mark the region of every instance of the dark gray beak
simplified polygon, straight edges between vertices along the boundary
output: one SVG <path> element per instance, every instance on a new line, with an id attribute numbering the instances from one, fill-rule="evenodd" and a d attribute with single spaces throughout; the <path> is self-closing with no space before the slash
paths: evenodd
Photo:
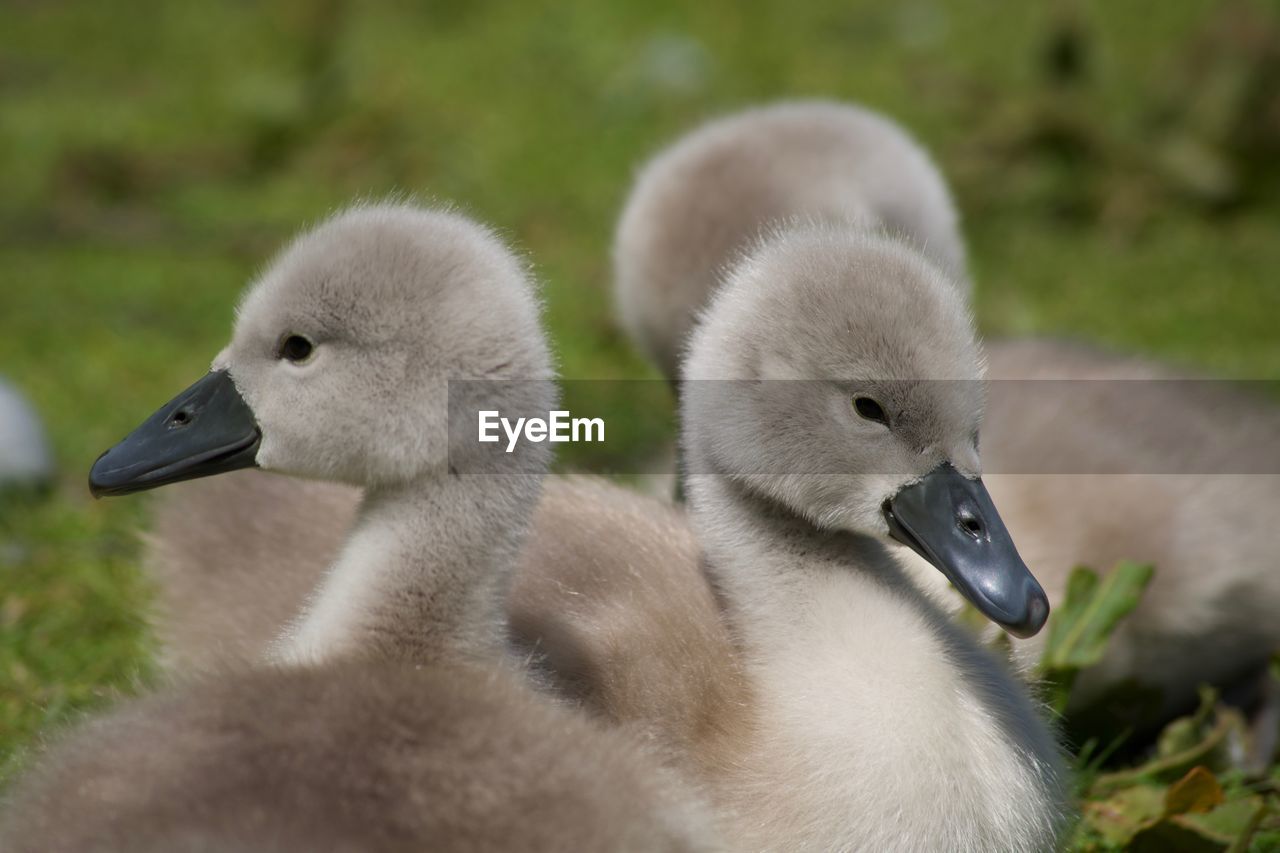
<path id="1" fill-rule="evenodd" d="M 94 464 L 89 475 L 90 492 L 96 497 L 127 494 L 167 484 L 253 466 L 261 436 L 252 412 L 237 390 L 226 370 L 211 372 L 166 404 L 115 446 L 101 455 Z"/>
<path id="2" fill-rule="evenodd" d="M 1021 559 L 981 479 L 968 479 L 946 462 L 915 483 L 904 488 L 886 502 L 883 509 L 892 537 L 914 550 L 942 572 L 970 603 L 1009 633 L 1020 638 L 1031 637 L 1042 628 L 1050 612 L 1047 596 Z"/>

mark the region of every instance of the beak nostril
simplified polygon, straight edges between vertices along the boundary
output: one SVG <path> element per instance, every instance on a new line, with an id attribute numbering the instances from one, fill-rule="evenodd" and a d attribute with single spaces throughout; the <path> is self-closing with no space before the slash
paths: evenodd
<path id="1" fill-rule="evenodd" d="M 958 517 L 958 523 L 961 529 L 972 536 L 977 537 L 981 536 L 984 531 L 984 526 L 979 518 L 974 516 L 965 514 Z"/>
<path id="2" fill-rule="evenodd" d="M 172 426 L 183 426 L 190 422 L 190 414 L 184 409 L 180 409 L 172 415 L 170 422 Z"/>

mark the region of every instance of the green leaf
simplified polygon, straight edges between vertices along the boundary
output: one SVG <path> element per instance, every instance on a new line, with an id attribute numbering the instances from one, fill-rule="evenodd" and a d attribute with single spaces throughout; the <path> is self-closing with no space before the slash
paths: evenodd
<path id="1" fill-rule="evenodd" d="M 1084 567 L 1076 567 L 1069 580 L 1066 599 L 1056 610 L 1050 624 L 1043 665 L 1046 670 L 1081 669 L 1095 664 L 1102 658 L 1108 639 L 1122 618 L 1135 608 L 1154 573 L 1154 566 L 1124 561 L 1100 581 L 1096 572 Z"/>
<path id="2" fill-rule="evenodd" d="M 1156 821 L 1144 827 L 1132 836 L 1126 849 L 1134 853 L 1220 853 L 1227 850 L 1233 839 L 1221 836 L 1180 816 L 1170 816 Z"/>
<path id="3" fill-rule="evenodd" d="M 1202 740 L 1213 719 L 1218 697 L 1217 692 L 1212 686 L 1202 685 L 1199 689 L 1199 706 L 1193 715 L 1176 719 L 1167 724 L 1158 737 L 1156 757 L 1165 758 L 1191 749 Z"/>
<path id="4" fill-rule="evenodd" d="M 1085 802 L 1082 807 L 1082 818 L 1085 824 L 1107 843 L 1116 846 L 1125 845 L 1144 826 L 1160 818 L 1164 809 L 1164 799 L 1162 789 L 1144 785 L 1136 785 L 1119 791 L 1106 799 Z"/>
<path id="5" fill-rule="evenodd" d="M 1188 820 L 1218 834 L 1234 838 L 1231 850 L 1243 852 L 1250 849 L 1250 842 L 1269 812 L 1269 805 L 1262 796 L 1250 796 L 1237 800 L 1233 800 L 1205 815 L 1188 816 Z"/>
<path id="6" fill-rule="evenodd" d="M 1098 776 L 1091 789 L 1091 793 L 1096 796 L 1143 781 L 1158 780 L 1171 780 L 1183 775 L 1199 764 L 1210 768 L 1230 766 L 1229 747 L 1232 736 L 1240 737 L 1246 728 L 1243 716 L 1236 710 L 1219 706 L 1212 726 L 1200 740 L 1187 749 L 1167 755 L 1161 755 L 1139 766 Z M 1203 695 L 1209 701 L 1213 695 L 1212 691 Z"/>
<path id="7" fill-rule="evenodd" d="M 1065 600 L 1056 607 L 1049 621 L 1048 635 L 1040 666 L 1040 674 L 1048 689 L 1048 701 L 1059 713 L 1065 710 L 1072 683 L 1079 671 L 1100 661 L 1110 637 L 1121 620 L 1135 608 L 1154 573 L 1154 566 L 1121 561 L 1104 579 L 1087 567 L 1077 567 L 1070 576 Z"/>

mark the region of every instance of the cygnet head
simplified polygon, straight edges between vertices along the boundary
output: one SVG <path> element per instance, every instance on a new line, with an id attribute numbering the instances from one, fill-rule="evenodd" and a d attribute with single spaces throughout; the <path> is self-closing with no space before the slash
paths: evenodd
<path id="1" fill-rule="evenodd" d="M 94 494 L 120 494 L 252 465 L 301 476 L 368 486 L 391 486 L 456 463 L 461 441 L 450 447 L 450 380 L 550 380 L 552 363 L 539 327 L 539 303 L 524 268 L 491 232 L 460 215 L 411 205 L 355 206 L 294 240 L 245 293 L 229 345 L 214 359 L 210 373 L 171 401 L 95 463 L 89 479 Z M 480 385 L 498 410 L 548 408 L 553 394 L 549 381 L 501 381 Z"/>
<path id="2" fill-rule="evenodd" d="M 629 335 L 669 379 L 675 377 L 696 317 L 718 287 L 724 271 L 769 228 L 790 222 L 825 222 L 880 229 L 905 239 L 946 271 L 954 285 L 968 293 L 964 243 L 950 190 L 932 158 L 906 130 L 887 117 L 856 105 L 822 101 L 783 101 L 712 120 L 685 135 L 651 159 L 637 177 L 617 226 L 613 247 L 615 296 L 619 315 Z"/>
<path id="3" fill-rule="evenodd" d="M 683 441 L 695 509 L 700 498 L 696 474 L 717 473 L 823 529 L 893 539 L 914 549 L 937 567 L 984 613 L 1015 635 L 1033 635 L 1047 618 L 1048 600 L 1022 562 L 981 481 L 978 435 L 983 409 L 982 358 L 962 295 L 943 273 L 919 253 L 889 237 L 832 226 L 815 226 L 781 233 L 765 240 L 732 272 L 707 309 L 691 341 L 684 370 Z"/>

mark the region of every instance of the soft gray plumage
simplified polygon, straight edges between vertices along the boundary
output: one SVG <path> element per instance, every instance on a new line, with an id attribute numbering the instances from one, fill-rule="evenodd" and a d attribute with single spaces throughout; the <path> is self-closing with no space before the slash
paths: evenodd
<path id="1" fill-rule="evenodd" d="M 128 703 L 62 737 L 8 797 L 0 839 L 6 853 L 160 853 L 342 851 L 534 851 L 556 853 L 567 850 L 672 851 L 712 849 L 697 804 L 681 801 L 681 785 L 654 768 L 647 752 L 578 715 L 531 697 L 523 678 L 491 666 L 441 665 L 426 668 L 386 661 L 349 660 L 318 667 L 264 668 L 224 674 Z"/>
<path id="2" fill-rule="evenodd" d="M 691 479 L 717 581 L 733 630 L 696 567 L 696 547 L 677 511 L 594 480 L 554 482 L 539 507 L 510 602 L 513 628 L 546 659 L 547 674 L 605 720 L 645 732 L 686 775 L 701 780 L 720 811 L 725 832 L 747 849 L 873 849 L 903 845 L 942 849 L 1050 849 L 1064 807 L 1057 747 L 1027 698 L 994 661 L 915 590 L 880 545 L 879 502 L 918 468 L 938 461 L 903 448 L 910 471 L 887 476 L 845 476 L 814 492 L 798 477 L 771 493 L 765 477 L 756 491 L 725 502 L 701 494 L 730 482 L 721 475 Z M 773 376 L 877 373 L 968 377 L 977 367 L 977 352 L 955 287 L 922 258 L 892 240 L 846 241 L 841 233 L 814 231 L 812 243 L 778 243 L 743 268 L 740 293 L 754 292 L 768 303 L 725 299 L 697 377 L 767 366 Z M 924 383 L 899 401 L 925 428 L 917 435 L 960 466 L 977 466 L 972 437 L 981 402 L 946 390 L 973 386 Z M 882 439 L 855 423 L 796 424 L 806 439 L 784 434 L 777 446 L 842 452 L 842 470 L 874 473 Z M 827 247 L 840 247 L 859 263 L 838 265 L 855 277 L 847 286 L 872 289 L 884 311 L 851 312 L 841 289 L 817 278 L 813 300 L 796 302 L 787 295 L 796 283 L 792 265 Z M 769 334 L 770 323 L 800 324 L 815 311 L 837 325 L 854 321 L 863 332 L 835 350 L 795 349 L 796 336 Z M 171 536 L 175 504 L 164 507 L 158 532 L 170 570 L 180 577 L 205 561 Z M 758 435 L 776 421 L 767 410 L 741 413 L 749 454 L 698 463 L 697 470 L 758 462 Z M 302 530 L 329 519 L 298 483 L 288 509 L 272 513 L 281 524 Z M 703 425 L 687 438 L 740 447 L 720 423 L 691 413 L 685 423 Z M 226 520 L 208 493 L 192 487 L 180 499 L 187 511 L 203 507 L 214 524 Z M 246 500 L 260 492 L 262 474 L 237 479 L 236 492 Z M 904 300 L 916 306 L 916 322 L 897 322 Z M 828 411 L 823 398 L 807 398 L 816 418 Z M 871 273 L 878 268 L 895 271 L 888 283 Z M 847 397 L 841 395 L 839 413 L 852 417 Z M 822 519 L 820 528 L 790 513 Z M 235 601 L 225 587 L 219 601 Z"/>
<path id="3" fill-rule="evenodd" d="M 360 499 L 360 489 L 342 484 L 302 480 L 257 469 L 171 485 L 154 497 L 152 522 L 143 536 L 144 567 L 155 585 L 157 596 L 150 621 L 157 638 L 161 664 L 166 671 L 175 675 L 220 669 L 223 665 L 260 660 L 285 627 L 295 619 L 337 554 L 355 518 Z M 263 573 L 264 564 L 275 568 Z"/>
<path id="4" fill-rule="evenodd" d="M 1073 709 L 1082 707 L 1130 679 L 1160 694 L 1146 713 L 1121 719 L 1141 731 L 1195 707 L 1197 686 L 1205 682 L 1228 688 L 1265 673 L 1268 656 L 1280 647 L 1280 577 L 1276 555 L 1280 540 L 1271 521 L 1280 506 L 1280 409 L 1224 382 L 1186 381 L 1186 372 L 1059 341 L 1006 341 L 989 348 L 990 378 L 1025 380 L 1072 379 L 1062 395 L 1047 394 L 1047 385 L 993 382 L 982 442 L 990 473 L 986 480 L 1027 560 L 1053 594 L 1062 594 L 1070 569 L 1081 564 L 1107 570 L 1123 559 L 1153 563 L 1157 573 L 1138 607 L 1119 627 L 1102 662 L 1082 674 L 1075 686 Z M 1015 658 L 1026 667 L 1036 662 L 1044 645 L 1042 637 L 1013 645 Z"/>
<path id="5" fill-rule="evenodd" d="M 1130 676 L 1153 680 L 1165 690 L 1169 709 L 1186 703 L 1200 679 L 1231 680 L 1277 642 L 1271 602 L 1277 601 L 1269 507 L 1277 506 L 1277 477 L 987 476 L 986 480 L 1026 559 L 1057 601 L 1071 567 L 1080 560 L 1105 569 L 1121 558 L 1156 561 L 1160 570 L 1147 599 L 1116 637 L 1106 661 L 1079 682 L 1085 699 Z M 556 636 L 555 652 L 592 704 L 614 719 L 642 717 L 660 707 L 697 708 L 697 691 L 669 676 L 691 658 L 687 638 L 704 651 L 717 643 L 715 610 L 699 606 L 702 586 L 687 548 L 663 546 L 685 540 L 670 532 L 680 519 L 665 516 L 666 534 L 650 536 L 642 519 L 656 511 L 644 501 L 618 498 L 624 518 L 578 540 L 575 533 L 603 500 L 589 494 L 576 501 L 571 488 L 556 505 L 573 507 L 565 516 L 538 522 L 535 541 L 572 543 L 562 548 L 591 555 L 603 568 L 591 576 L 579 570 L 568 583 L 556 574 L 555 561 L 527 555 L 513 602 L 527 637 Z M 1097 450 L 1109 447 L 1109 464 L 1139 453 L 1147 470 L 1157 470 L 1163 455 L 1184 470 L 1204 464 L 1212 450 L 1200 437 L 1217 435 L 1239 423 L 1258 427 L 1234 437 L 1230 470 L 1240 470 L 1241 460 L 1276 458 L 1271 409 L 1232 395 L 1210 401 L 1169 399 L 1154 411 L 1133 414 L 1130 401 L 1107 398 L 1124 390 L 1100 385 L 1096 405 L 1065 413 L 1020 409 L 1027 401 L 993 388 L 983 428 L 984 461 L 992 470 L 1085 470 L 1097 463 Z M 671 221 L 670 232 L 646 238 L 693 257 L 704 277 L 694 276 L 689 304 L 698 307 L 713 273 L 732 258 L 701 250 L 715 242 L 680 238 L 721 227 L 680 218 L 682 199 L 692 211 L 732 195 L 736 183 L 755 179 L 729 168 L 736 160 L 728 156 L 701 182 L 677 182 L 660 191 L 653 185 L 664 175 L 656 166 L 645 171 L 626 216 L 644 218 L 643 192 L 664 200 L 645 221 L 650 232 Z M 992 377 L 1168 375 L 1166 371 L 1065 345 L 1031 342 L 994 345 L 988 349 Z M 155 535 L 171 551 L 162 559 L 174 577 L 204 577 L 200 550 L 186 546 L 195 535 L 178 527 L 184 506 L 202 507 L 211 525 L 222 524 L 216 502 L 194 483 L 190 492 L 163 508 Z M 309 484 L 295 484 L 289 504 L 262 508 L 285 530 L 323 529 L 343 518 Z M 695 671 L 720 673 L 713 712 L 685 726 L 708 737 L 719 728 L 732 728 L 731 664 Z M 682 642 L 663 643 L 671 629 L 646 634 L 645 625 L 670 623 L 661 590 L 671 590 L 669 599 L 696 603 L 678 618 L 704 619 L 703 627 L 679 633 Z M 209 607 L 200 618 L 239 618 L 253 609 L 234 582 L 218 590 L 227 607 Z M 805 186 L 794 186 L 770 207 L 782 220 L 818 218 L 805 205 Z M 761 216 L 735 207 L 724 222 L 747 224 L 720 242 L 735 245 L 759 238 Z M 1159 420 L 1166 428 L 1157 432 L 1128 433 L 1113 428 L 1118 415 Z M 934 251 L 964 257 L 958 233 L 935 232 L 928 239 Z M 948 604 L 945 580 L 933 567 L 921 566 L 918 578 Z M 180 603 L 168 624 L 170 636 L 183 637 L 189 607 Z M 236 483 L 237 502 L 251 499 L 259 485 L 250 474 Z M 1038 655 L 1040 639 L 1015 643 L 1015 655 L 1024 662 Z M 914 195 L 904 188 L 901 203 L 927 208 L 937 191 Z M 677 323 L 648 331 L 654 340 L 671 338 L 693 309 Z M 248 529 L 240 545 L 272 548 Z M 654 253 L 638 269 L 661 267 L 665 256 Z M 892 228 L 910 231 L 917 227 L 900 218 Z M 744 117 L 719 126 L 750 128 Z M 187 643 L 197 653 L 210 651 L 201 641 Z M 841 127 L 845 107 L 830 107 Z M 896 556 L 909 563 L 916 558 L 898 548 Z M 786 160 L 787 148 L 777 148 L 776 161 Z M 757 145 L 748 133 L 738 143 Z"/>
<path id="6" fill-rule="evenodd" d="M 740 727 L 745 685 L 712 592 L 698 568 L 700 551 L 683 510 L 596 477 L 548 476 L 512 584 L 508 605 L 513 638 L 557 689 L 613 724 L 662 719 L 658 743 L 677 756 L 712 754 L 714 742 Z M 231 662 L 257 659 L 301 608 L 334 556 L 357 507 L 360 492 L 350 487 L 297 479 L 261 471 L 243 471 L 171 487 L 159 503 L 147 541 L 148 568 L 158 584 L 159 610 L 154 621 L 166 670 L 174 674 L 217 670 Z M 266 583 L 253 584 L 259 562 L 282 566 Z"/>
<path id="7" fill-rule="evenodd" d="M 770 227 L 791 219 L 844 221 L 894 232 L 912 241 L 967 292 L 965 253 L 956 212 L 946 184 L 927 153 L 897 125 L 879 114 L 855 106 L 816 101 L 786 103 L 750 110 L 705 124 L 653 158 L 640 173 L 619 220 L 614 245 L 615 294 L 620 318 L 635 342 L 670 379 L 678 375 L 681 350 L 698 314 L 713 293 L 728 265 Z"/>
<path id="8" fill-rule="evenodd" d="M 682 433 L 690 516 L 705 553 L 705 569 L 720 595 L 751 694 L 750 734 L 722 744 L 724 767 L 710 774 L 747 846 L 771 849 L 1049 850 L 1054 848 L 1065 805 L 1064 772 L 1054 740 L 1020 684 L 920 592 L 888 553 L 889 533 L 881 507 L 891 496 L 945 462 L 971 477 L 981 472 L 974 436 L 981 417 L 980 356 L 958 288 L 932 264 L 900 242 L 842 227 L 817 226 L 786 230 L 758 246 L 728 274 L 694 333 L 682 374 Z M 872 394 L 894 413 L 894 428 L 860 418 L 850 402 L 854 394 Z"/>
<path id="9" fill-rule="evenodd" d="M 1280 620 L 1261 615 L 1280 611 L 1280 577 L 1274 555 L 1280 544 L 1270 520 L 1280 506 L 1280 479 L 1270 461 L 1280 457 L 1279 413 L 1244 394 L 1162 382 L 1178 375 L 1169 369 L 1060 342 L 995 342 L 985 348 L 993 379 L 1073 378 L 1068 409 L 1045 393 L 1027 393 L 1015 383 L 996 383 L 990 388 L 981 444 L 989 471 L 1024 473 L 986 478 L 1014 538 L 1053 601 L 1061 601 L 1071 569 L 1082 562 L 1106 572 L 1121 558 L 1155 563 L 1158 571 L 1146 598 L 1113 639 L 1105 661 L 1080 679 L 1075 708 L 1130 678 L 1162 691 L 1153 717 L 1127 720 L 1139 729 L 1195 706 L 1197 685 L 1206 681 L 1224 685 L 1255 671 L 1280 644 Z M 677 141 L 642 170 L 620 222 L 615 253 L 619 309 L 624 327 L 668 376 L 689 330 L 738 250 L 763 232 L 792 221 L 847 222 L 846 210 L 871 210 L 863 222 L 903 233 L 948 269 L 959 269 L 965 253 L 949 191 L 935 168 L 912 138 L 880 116 L 840 104 L 802 103 L 759 108 L 710 123 Z M 904 548 L 897 554 L 945 607 L 957 605 L 941 575 Z M 1043 635 L 1014 645 L 1017 660 L 1033 664 L 1043 647 Z M 1156 380 L 1130 394 L 1112 380 L 1120 378 Z M 1144 474 L 1075 476 L 1042 472 L 1126 471 Z M 815 329 L 771 330 L 771 334 L 817 336 Z M 1189 474 L 1211 471 L 1258 472 L 1251 476 Z M 880 213 L 889 198 L 896 213 Z M 837 332 L 824 343 L 839 346 Z"/>
<path id="10" fill-rule="evenodd" d="M 262 438 L 257 460 L 265 467 L 364 487 L 353 528 L 302 615 L 267 652 L 278 664 L 217 675 L 123 706 L 62 741 L 18 787 L 4 814 L 3 849 L 19 851 L 94 850 L 706 850 L 716 845 L 697 799 L 636 743 L 536 694 L 504 655 L 506 583 L 536 501 L 548 454 L 535 446 L 521 473 L 456 474 L 460 448 L 448 442 L 448 381 L 465 378 L 530 380 L 493 385 L 494 406 L 520 412 L 552 403 L 550 357 L 538 323 L 538 301 L 524 270 L 492 234 L 455 214 L 400 205 L 352 209 L 299 238 L 273 264 L 243 300 L 231 343 L 216 359 L 253 410 Z M 303 334 L 315 344 L 312 356 L 297 364 L 279 356 L 281 340 Z M 237 578 L 251 600 L 254 577 L 243 571 Z M 259 560 L 258 573 L 293 569 Z"/>

